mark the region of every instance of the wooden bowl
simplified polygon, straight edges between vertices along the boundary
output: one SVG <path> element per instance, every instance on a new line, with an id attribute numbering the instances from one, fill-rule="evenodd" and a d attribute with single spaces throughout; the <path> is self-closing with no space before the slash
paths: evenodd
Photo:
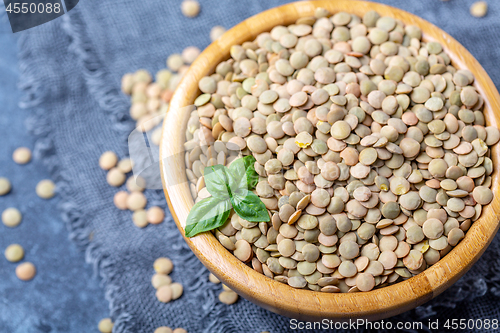
<path id="1" fill-rule="evenodd" d="M 499 226 L 497 215 L 500 210 L 500 198 L 495 195 L 492 203 L 484 208 L 481 218 L 474 222 L 463 240 L 448 254 L 437 263 L 416 276 L 400 283 L 368 292 L 332 294 L 295 289 L 266 277 L 242 263 L 222 246 L 210 232 L 185 240 L 201 262 L 225 284 L 245 298 L 273 312 L 302 320 L 363 318 L 376 320 L 399 314 L 429 301 L 457 281 L 477 260 L 491 242 Z M 301 17 L 313 15 L 315 8 L 322 7 L 332 12 L 344 11 L 363 16 L 368 10 L 376 10 L 382 15 L 397 18 L 408 24 L 419 26 L 422 30 L 424 41 L 437 41 L 441 43 L 456 67 L 470 69 L 476 77 L 475 86 L 485 99 L 485 115 L 488 125 L 496 126 L 500 121 L 500 96 L 493 83 L 476 59 L 461 45 L 449 35 L 425 20 L 399 9 L 380 4 L 360 1 L 338 0 L 334 1 L 301 1 L 268 10 L 244 21 L 227 32 L 204 51 L 191 66 L 176 91 L 170 103 L 170 110 L 164 124 L 160 153 L 161 169 L 165 193 L 170 209 L 179 229 L 183 235 L 186 218 L 194 203 L 188 187 L 185 170 L 183 147 L 185 140 L 185 131 L 190 113 L 184 107 L 192 105 L 199 92 L 198 81 L 204 76 L 211 74 L 219 62 L 228 59 L 230 46 L 254 39 L 261 32 L 269 31 L 276 25 L 289 25 Z M 498 194 L 498 160 L 499 151 L 496 146 L 492 151 L 492 158 L 496 169 L 493 175 L 493 192 Z"/>

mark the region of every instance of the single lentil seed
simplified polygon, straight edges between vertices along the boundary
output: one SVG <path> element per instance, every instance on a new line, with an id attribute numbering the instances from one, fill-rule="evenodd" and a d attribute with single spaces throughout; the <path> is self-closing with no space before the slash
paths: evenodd
<path id="1" fill-rule="evenodd" d="M 99 160 L 99 166 L 104 170 L 110 170 L 111 168 L 115 167 L 118 162 L 118 158 L 114 152 L 110 151 L 105 151 L 101 156 Z"/>
<path id="2" fill-rule="evenodd" d="M 52 198 L 55 194 L 55 184 L 50 180 L 42 180 L 37 184 L 36 188 L 36 192 L 39 197 L 43 199 L 48 199 Z"/>
<path id="3" fill-rule="evenodd" d="M 155 206 L 150 208 L 147 211 L 147 219 L 148 223 L 155 224 L 159 224 L 163 222 L 165 215 L 165 213 L 163 209 L 159 207 Z"/>
<path id="4" fill-rule="evenodd" d="M 157 289 L 156 294 L 157 300 L 163 303 L 169 303 L 172 299 L 172 290 L 170 286 L 171 285 L 164 285 Z"/>
<path id="5" fill-rule="evenodd" d="M 181 297 L 183 293 L 183 288 L 182 284 L 178 283 L 173 283 L 169 285 L 172 291 L 172 300 L 175 300 Z"/>
<path id="6" fill-rule="evenodd" d="M 218 297 L 221 302 L 228 305 L 234 304 L 238 299 L 238 294 L 233 291 L 229 291 L 231 290 L 227 291 L 222 291 L 219 295 Z"/>
<path id="7" fill-rule="evenodd" d="M 28 281 L 33 279 L 36 274 L 36 269 L 34 265 L 29 262 L 25 262 L 17 266 L 15 271 L 18 278 L 23 281 Z"/>
<path id="8" fill-rule="evenodd" d="M 135 226 L 142 228 L 146 227 L 148 225 L 147 212 L 143 209 L 139 209 L 135 211 L 134 211 L 132 215 L 132 220 Z"/>
<path id="9" fill-rule="evenodd" d="M 163 327 L 159 327 L 155 329 L 154 333 L 173 333 L 173 331 L 170 327 L 162 326 Z"/>
<path id="10" fill-rule="evenodd" d="M 0 196 L 1 196 L 5 195 L 9 193 L 11 189 L 11 185 L 9 180 L 5 178 L 1 177 L 0 178 Z"/>
<path id="11" fill-rule="evenodd" d="M 114 325 L 110 318 L 105 318 L 101 320 L 98 325 L 98 330 L 102 333 L 111 333 L 113 329 Z"/>
<path id="12" fill-rule="evenodd" d="M 22 219 L 22 216 L 19 210 L 15 208 L 6 208 L 2 213 L 2 221 L 5 226 L 13 228 L 19 225 Z"/>
<path id="13" fill-rule="evenodd" d="M 155 271 L 160 274 L 170 274 L 173 269 L 173 264 L 171 260 L 167 258 L 163 257 L 159 257 L 161 258 L 156 259 L 153 265 Z"/>
<path id="14" fill-rule="evenodd" d="M 16 244 L 12 244 L 7 247 L 5 251 L 5 255 L 6 259 L 10 262 L 17 262 L 23 259 L 24 257 L 24 250 L 20 245 Z"/>
<path id="15" fill-rule="evenodd" d="M 470 8 L 470 12 L 472 16 L 480 18 L 480 17 L 484 17 L 487 13 L 488 9 L 488 5 L 486 1 L 480 1 L 473 3 Z"/>
<path id="16" fill-rule="evenodd" d="M 127 199 L 127 206 L 129 210 L 134 211 L 142 209 L 146 206 L 147 202 L 147 200 L 143 193 L 135 191 L 135 192 L 130 193 Z"/>
<path id="17" fill-rule="evenodd" d="M 23 165 L 23 164 L 27 164 L 31 159 L 31 150 L 25 147 L 19 147 L 21 148 L 17 148 L 13 153 L 13 156 L 12 156 L 15 163 Z"/>
<path id="18" fill-rule="evenodd" d="M 163 274 L 156 273 L 158 274 L 153 275 L 151 282 L 153 287 L 156 289 L 158 289 L 163 286 L 168 285 L 170 285 L 172 282 L 171 278 L 167 275 Z"/>
<path id="19" fill-rule="evenodd" d="M 181 10 L 184 16 L 192 18 L 192 17 L 196 17 L 199 14 L 200 8 L 198 1 L 192 0 L 183 0 L 181 4 Z"/>
<path id="20" fill-rule="evenodd" d="M 113 201 L 116 207 L 121 210 L 126 210 L 128 209 L 127 204 L 128 192 L 124 191 L 118 191 L 114 196 L 114 197 Z"/>

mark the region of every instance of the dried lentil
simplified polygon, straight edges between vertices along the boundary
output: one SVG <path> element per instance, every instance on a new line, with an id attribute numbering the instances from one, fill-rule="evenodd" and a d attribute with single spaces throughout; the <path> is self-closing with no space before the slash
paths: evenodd
<path id="1" fill-rule="evenodd" d="M 24 250 L 20 245 L 16 244 L 12 244 L 7 247 L 5 251 L 5 255 L 6 259 L 10 262 L 17 262 L 23 259 L 24 257 Z"/>
<path id="2" fill-rule="evenodd" d="M 52 198 L 55 194 L 55 184 L 50 180 L 42 180 L 37 184 L 36 188 L 36 192 L 39 197 L 43 199 L 48 199 Z"/>
<path id="3" fill-rule="evenodd" d="M 111 333 L 113 329 L 114 325 L 110 318 L 105 318 L 101 320 L 98 325 L 98 330 L 102 333 Z"/>
<path id="4" fill-rule="evenodd" d="M 15 208 L 6 208 L 2 213 L 2 221 L 5 226 L 13 228 L 19 225 L 22 219 L 22 216 L 19 210 Z"/>
<path id="5" fill-rule="evenodd" d="M 9 193 L 11 189 L 11 185 L 9 180 L 7 178 L 1 177 L 0 178 L 0 196 L 1 196 L 5 195 Z"/>
<path id="6" fill-rule="evenodd" d="M 192 18 L 197 16 L 200 10 L 200 4 L 195 0 L 183 0 L 181 4 L 181 10 L 184 16 Z"/>
<path id="7" fill-rule="evenodd" d="M 13 153 L 13 156 L 12 156 L 15 163 L 20 164 L 27 164 L 31 159 L 31 151 L 29 148 L 23 147 L 19 147 L 21 148 L 17 148 Z"/>
<path id="8" fill-rule="evenodd" d="M 32 263 L 28 262 L 24 262 L 16 267 L 16 275 L 20 280 L 24 281 L 28 281 L 33 279 L 36 274 L 36 269 L 34 265 Z"/>

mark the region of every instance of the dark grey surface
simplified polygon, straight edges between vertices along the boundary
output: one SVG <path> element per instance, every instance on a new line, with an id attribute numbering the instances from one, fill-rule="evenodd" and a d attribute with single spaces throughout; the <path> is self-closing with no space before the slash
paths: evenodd
<path id="1" fill-rule="evenodd" d="M 104 281 L 116 324 L 115 332 L 151 332 L 158 326 L 185 327 L 190 332 L 288 332 L 288 319 L 271 313 L 243 300 L 232 306 L 223 305 L 216 299 L 220 287 L 208 283 L 206 270 L 191 253 L 177 231 L 169 216 L 164 224 L 137 230 L 130 222 L 130 212 L 118 212 L 112 205 L 112 195 L 117 191 L 104 184 L 105 173 L 97 167 L 98 156 L 105 150 L 114 149 L 121 157 L 126 154 L 126 137 L 134 125 L 128 118 L 128 99 L 119 92 L 120 77 L 125 73 L 143 67 L 153 72 L 164 67 L 166 56 L 192 44 L 202 48 L 208 44 L 210 27 L 219 24 L 229 27 L 258 12 L 277 5 L 284 1 L 203 1 L 200 16 L 194 19 L 184 18 L 180 12 L 180 0 L 172 1 L 157 0 L 143 1 L 120 0 L 106 3 L 89 1 L 81 2 L 70 14 L 41 27 L 34 33 L 21 35 L 21 56 L 23 87 L 27 105 L 35 116 L 29 127 L 38 136 L 37 148 L 62 190 L 61 197 L 64 202 L 63 213 L 76 243 L 87 247 L 87 257 L 99 270 Z M 417 320 L 427 324 L 428 319 L 440 319 L 442 325 L 449 318 L 480 318 L 499 319 L 500 281 L 499 237 L 465 277 L 436 299 L 403 315 L 391 318 L 391 322 Z M 468 11 L 472 0 L 455 0 L 444 2 L 435 0 L 411 1 L 386 0 L 381 2 L 404 8 L 438 25 L 463 43 L 483 65 L 498 86 L 500 82 L 499 60 L 500 2 L 491 0 L 489 15 L 482 19 L 472 18 Z M 185 291 L 182 298 L 166 305 L 156 302 L 150 280 L 154 258 L 165 255 L 173 258 L 175 267 L 172 278 L 185 284 Z M 161 192 L 149 191 L 150 203 L 164 204 Z M 91 242 L 87 237 L 91 232 L 93 237 Z"/>
<path id="2" fill-rule="evenodd" d="M 60 216 L 58 205 L 61 201 L 59 195 L 49 201 L 38 198 L 35 192 L 36 184 L 42 179 L 50 178 L 50 174 L 38 158 L 26 165 L 17 165 L 12 160 L 12 152 L 19 146 L 33 147 L 35 139 L 26 131 L 24 122 L 31 112 L 19 108 L 17 104 L 21 95 L 17 88 L 19 73 L 17 54 L 17 40 L 10 30 L 6 16 L 0 16 L 0 177 L 7 177 L 12 182 L 12 190 L 10 194 L 0 197 L 0 214 L 6 207 L 16 207 L 23 213 L 22 223 L 16 228 L 8 228 L 0 222 L 0 333 L 51 333 L 95 332 L 99 319 L 109 315 L 108 304 L 104 298 L 104 292 L 97 277 L 93 276 L 91 267 L 85 264 L 84 254 L 69 240 L 67 230 Z M 15 277 L 16 264 L 8 262 L 3 255 L 5 248 L 12 243 L 18 243 L 25 248 L 25 261 L 32 261 L 39 271 L 33 281 L 23 282 Z"/>

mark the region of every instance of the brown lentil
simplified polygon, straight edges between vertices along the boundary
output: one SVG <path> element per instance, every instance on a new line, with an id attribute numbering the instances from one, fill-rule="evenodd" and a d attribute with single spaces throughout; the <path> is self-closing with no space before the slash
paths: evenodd
<path id="1" fill-rule="evenodd" d="M 28 262 L 24 262 L 16 267 L 16 275 L 20 280 L 24 281 L 28 281 L 33 279 L 36 274 L 36 269 L 34 265 L 32 263 Z"/>

